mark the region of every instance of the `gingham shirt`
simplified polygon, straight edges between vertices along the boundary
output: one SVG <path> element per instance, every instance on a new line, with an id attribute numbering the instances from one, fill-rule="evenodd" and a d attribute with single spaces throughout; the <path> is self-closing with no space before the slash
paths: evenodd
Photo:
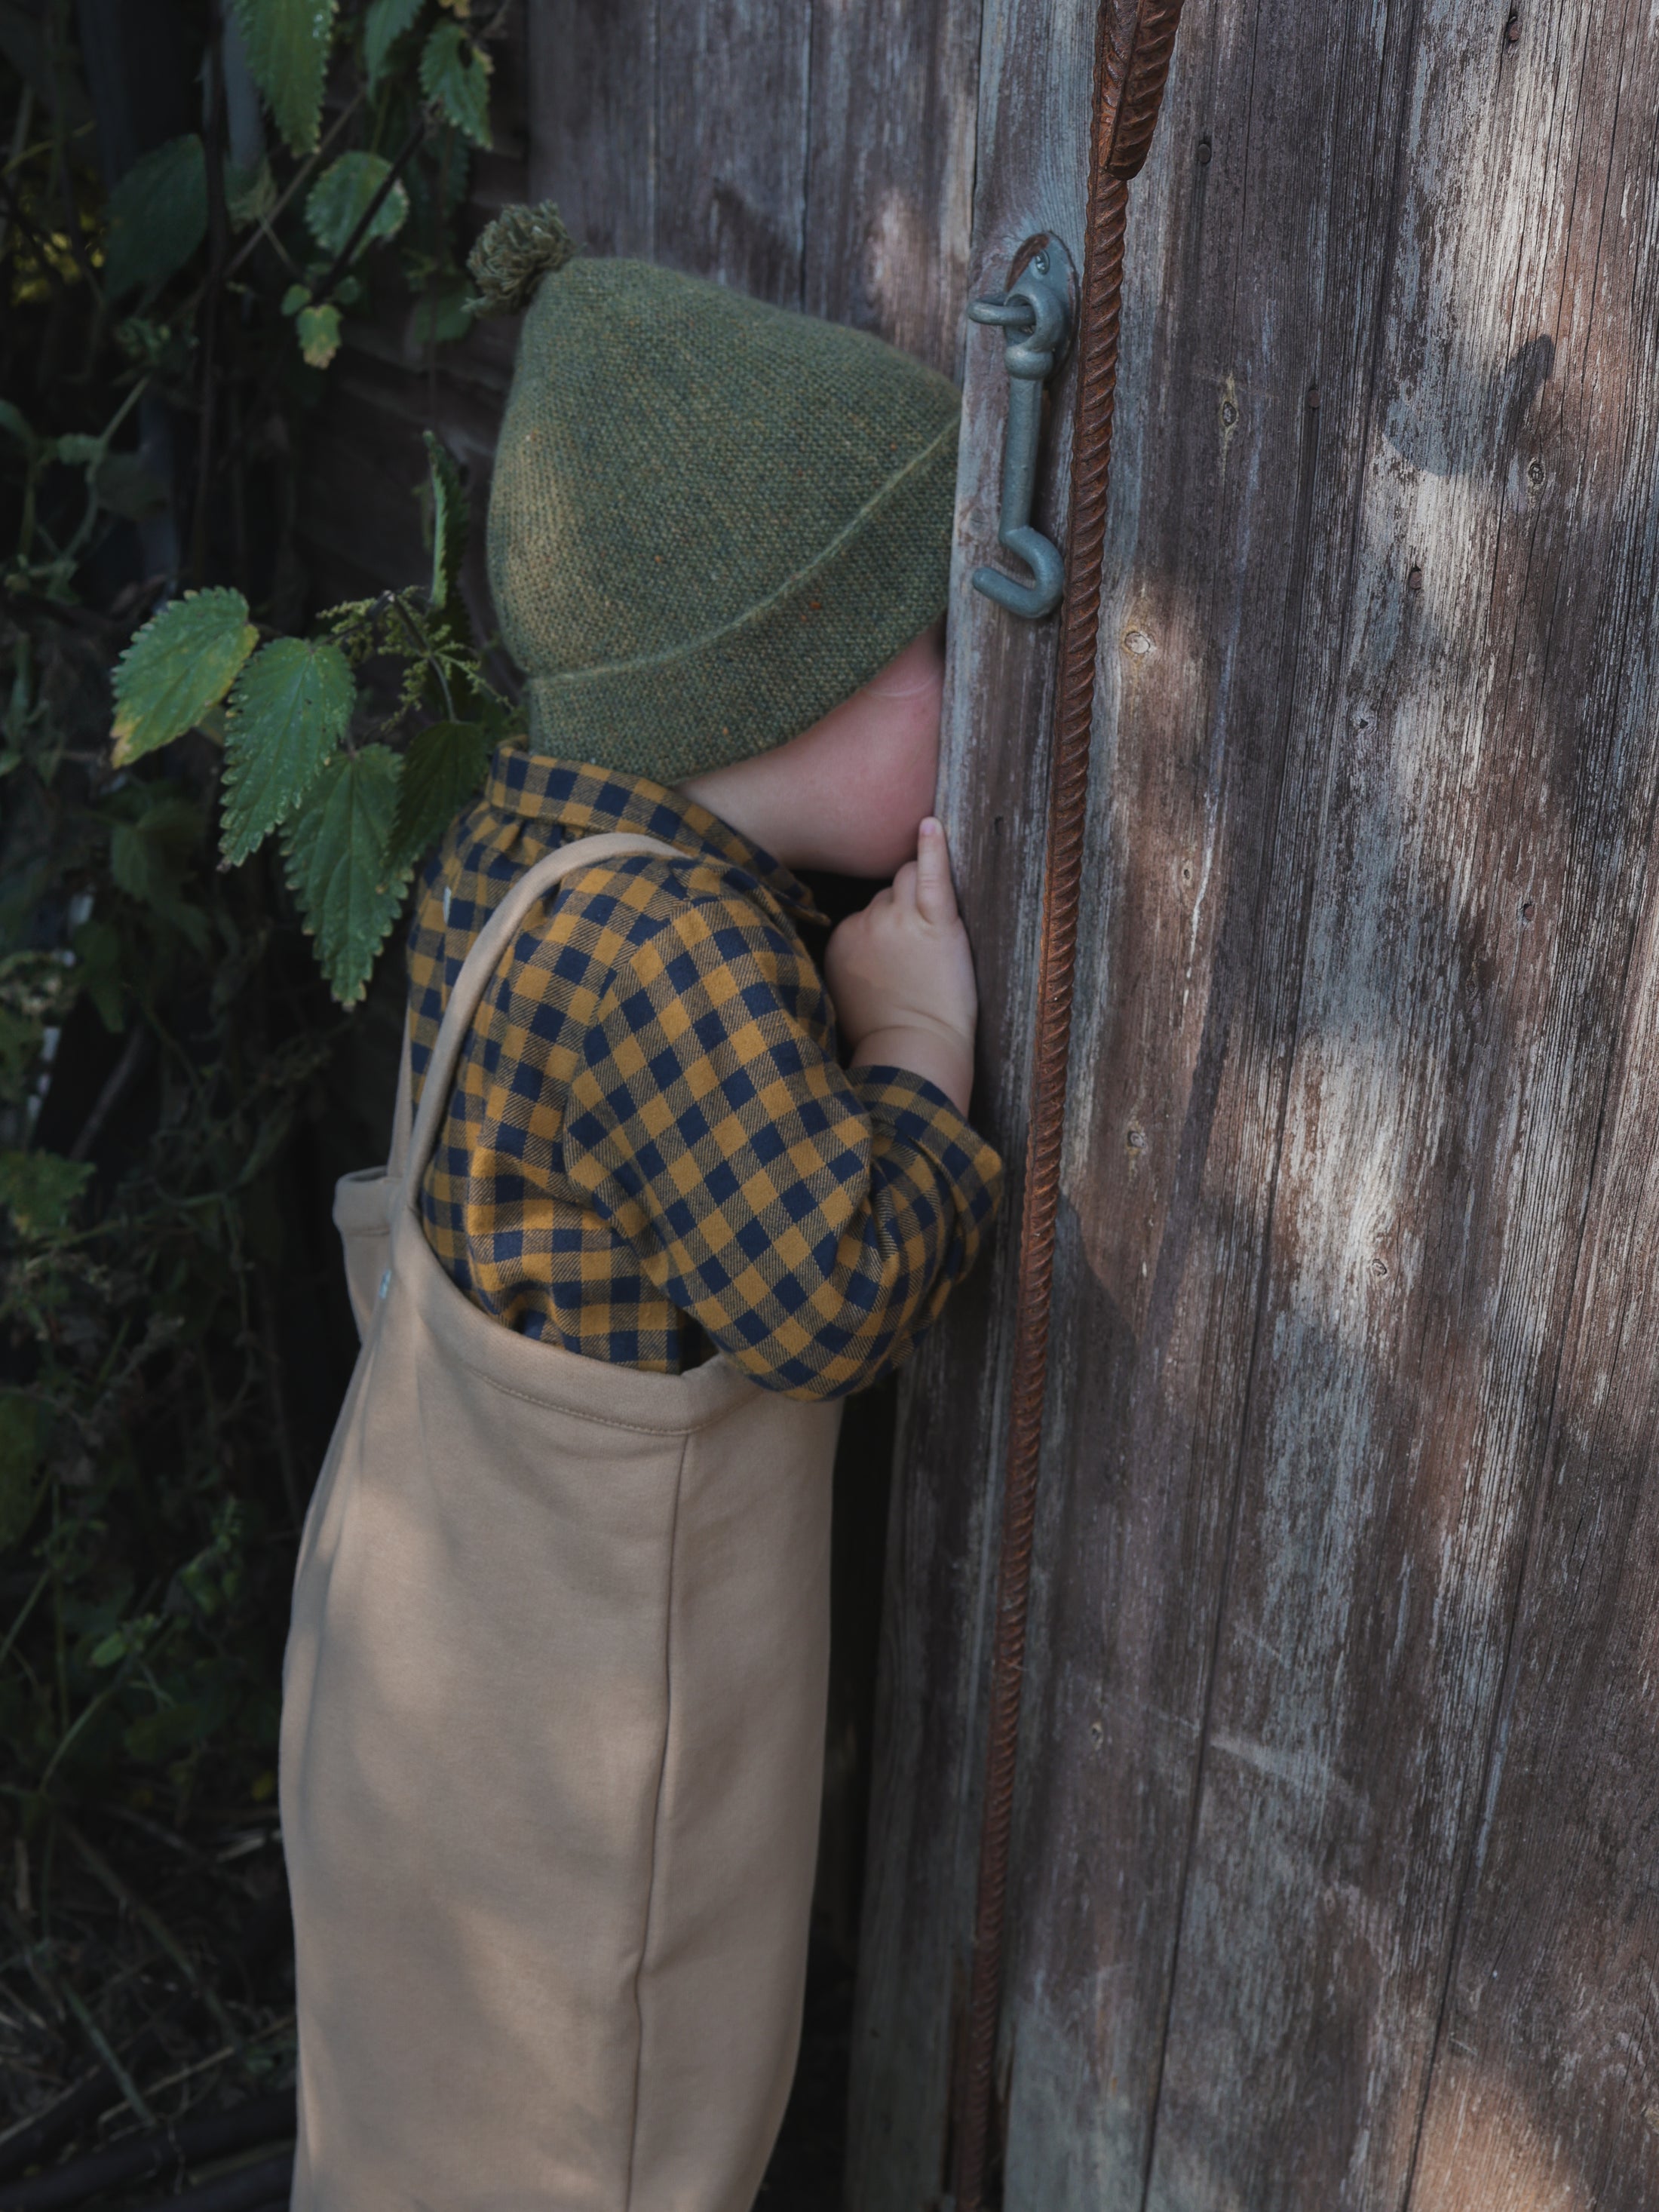
<path id="1" fill-rule="evenodd" d="M 656 784 L 504 746 L 495 756 L 484 795 L 454 823 L 423 875 L 410 933 L 411 1065 L 417 1097 L 447 997 L 476 932 L 523 870 L 564 842 L 606 831 L 641 832 L 673 844 L 691 863 L 635 855 L 580 870 L 529 909 L 475 1017 L 422 1194 L 427 1236 L 453 1279 L 483 1310 L 526 1334 L 635 1370 L 679 1373 L 719 1347 L 763 1385 L 802 1398 L 833 1397 L 867 1387 L 902 1361 L 974 1260 L 998 1198 L 1001 1163 L 933 1084 L 898 1067 L 842 1068 L 832 1004 L 797 928 L 823 922 L 799 879 L 702 807 Z"/>

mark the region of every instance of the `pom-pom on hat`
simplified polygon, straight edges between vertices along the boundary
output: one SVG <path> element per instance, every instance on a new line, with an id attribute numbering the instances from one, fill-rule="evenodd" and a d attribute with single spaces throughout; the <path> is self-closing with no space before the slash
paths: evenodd
<path id="1" fill-rule="evenodd" d="M 945 608 L 960 402 L 954 385 L 878 339 L 646 263 L 579 257 L 552 208 L 511 210 L 485 230 L 468 264 L 486 307 L 528 307 L 496 457 L 489 522 L 489 576 L 505 644 L 524 670 L 532 747 L 672 783 L 787 741 L 860 686 Z"/>

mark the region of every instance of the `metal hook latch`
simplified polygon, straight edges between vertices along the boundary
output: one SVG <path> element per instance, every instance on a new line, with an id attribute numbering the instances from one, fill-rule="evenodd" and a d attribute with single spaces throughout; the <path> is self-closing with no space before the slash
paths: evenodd
<path id="1" fill-rule="evenodd" d="M 1064 247 L 1050 238 L 1036 252 L 1002 295 L 975 300 L 967 310 L 972 320 L 1006 330 L 1005 364 L 1010 380 L 998 542 L 1029 566 L 1035 581 L 1026 586 L 985 565 L 973 571 L 974 588 L 1015 614 L 1035 620 L 1050 613 L 1060 600 L 1065 580 L 1063 558 L 1056 546 L 1031 525 L 1042 410 L 1042 388 L 1066 349 L 1071 331 L 1070 265 Z"/>

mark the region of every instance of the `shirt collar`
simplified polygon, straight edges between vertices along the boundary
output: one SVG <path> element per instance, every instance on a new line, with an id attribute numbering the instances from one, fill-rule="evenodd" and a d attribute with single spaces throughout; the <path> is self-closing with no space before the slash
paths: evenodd
<path id="1" fill-rule="evenodd" d="M 492 758 L 485 793 L 487 803 L 501 811 L 532 817 L 563 832 L 563 840 L 623 830 L 651 836 L 690 853 L 712 856 L 746 873 L 797 922 L 823 926 L 827 922 L 809 890 L 794 873 L 719 817 L 672 788 L 596 765 L 537 755 L 510 744 L 499 746 Z"/>

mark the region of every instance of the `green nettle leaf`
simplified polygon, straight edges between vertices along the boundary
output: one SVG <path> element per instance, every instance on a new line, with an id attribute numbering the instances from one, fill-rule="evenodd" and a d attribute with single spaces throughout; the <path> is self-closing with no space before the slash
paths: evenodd
<path id="1" fill-rule="evenodd" d="M 345 657 L 335 644 L 285 638 L 264 646 L 245 667 L 232 697 L 227 738 L 221 848 L 227 863 L 238 864 L 292 811 L 336 750 L 348 726 L 355 702 L 356 684 Z"/>
<path id="2" fill-rule="evenodd" d="M 36 1481 L 41 1455 L 41 1411 L 37 1402 L 19 1391 L 0 1391 L 0 1553 L 10 1548 L 26 1534 L 39 1500 Z"/>
<path id="3" fill-rule="evenodd" d="M 450 20 L 438 25 L 428 38 L 421 57 L 420 80 L 423 92 L 440 106 L 449 122 L 475 144 L 487 150 L 491 145 L 488 118 L 489 79 L 492 65 L 488 53 L 467 39 L 458 24 Z"/>
<path id="4" fill-rule="evenodd" d="M 395 860 L 411 866 L 429 848 L 482 784 L 494 741 L 489 730 L 478 723 L 445 721 L 431 725 L 414 736 L 406 757 L 398 813 L 390 841 Z"/>
<path id="5" fill-rule="evenodd" d="M 22 1100 L 42 1045 L 42 1023 L 7 1007 L 0 1005 L 0 1102 L 15 1104 Z"/>
<path id="6" fill-rule="evenodd" d="M 68 465 L 80 466 L 95 465 L 104 457 L 105 448 L 101 438 L 86 434 L 66 434 L 54 441 L 57 459 Z"/>
<path id="7" fill-rule="evenodd" d="M 4 399 L 0 399 L 0 426 L 27 447 L 32 447 L 35 442 L 33 434 L 26 418 L 15 404 Z"/>
<path id="8" fill-rule="evenodd" d="M 138 520 L 163 511 L 168 501 L 167 489 L 136 454 L 115 453 L 104 456 L 93 468 L 92 485 L 100 503 L 111 512 L 129 520 Z"/>
<path id="9" fill-rule="evenodd" d="M 389 174 L 392 165 L 380 155 L 358 151 L 344 154 L 329 166 L 313 186 L 306 203 L 306 221 L 322 251 L 332 258 L 342 251 Z M 401 183 L 394 184 L 380 204 L 359 245 L 358 252 L 396 234 L 408 217 L 410 197 Z"/>
<path id="10" fill-rule="evenodd" d="M 115 670 L 114 765 L 121 768 L 192 728 L 231 686 L 258 639 L 244 597 L 234 589 L 217 587 L 188 593 L 166 605 L 135 636 Z"/>
<path id="11" fill-rule="evenodd" d="M 476 313 L 476 305 L 469 282 L 459 274 L 441 276 L 420 294 L 412 310 L 410 323 L 410 343 L 419 349 L 453 343 L 465 336 L 471 327 Z"/>
<path id="12" fill-rule="evenodd" d="M 316 939 L 319 962 L 337 1001 L 349 1006 L 362 998 L 372 966 L 401 906 L 409 871 L 390 857 L 390 837 L 397 811 L 404 762 L 386 746 L 372 744 L 350 756 L 337 753 L 327 764 L 283 830 L 288 880 L 298 902 L 305 928 Z"/>
<path id="13" fill-rule="evenodd" d="M 364 23 L 364 46 L 370 96 L 376 92 L 386 68 L 392 47 L 403 33 L 411 26 L 422 11 L 425 0 L 373 0 Z"/>
<path id="14" fill-rule="evenodd" d="M 80 988 L 96 1009 L 107 1031 L 116 1035 L 125 1030 L 126 1017 L 125 989 L 123 980 L 124 956 L 128 948 L 122 933 L 106 922 L 89 919 L 75 932 L 70 943 L 75 955 Z"/>
<path id="15" fill-rule="evenodd" d="M 116 886 L 179 928 L 198 951 L 206 951 L 210 933 L 206 914 L 186 901 L 182 893 L 201 843 L 204 824 L 201 811 L 190 799 L 162 789 L 133 819 L 118 823 L 111 835 L 110 870 Z"/>
<path id="16" fill-rule="evenodd" d="M 429 469 L 430 521 L 433 567 L 429 599 L 434 610 L 443 607 L 457 585 L 465 550 L 470 518 L 465 488 L 457 463 L 430 429 L 422 434 Z"/>
<path id="17" fill-rule="evenodd" d="M 320 369 L 328 368 L 338 349 L 341 334 L 341 316 L 338 309 L 331 304 L 301 307 L 295 320 L 304 361 L 311 367 Z"/>
<path id="18" fill-rule="evenodd" d="M 0 1151 L 0 1206 L 9 1212 L 20 1232 L 29 1238 L 64 1228 L 74 1204 L 94 1171 L 91 1163 L 78 1163 L 47 1152 Z"/>
<path id="19" fill-rule="evenodd" d="M 265 98 L 289 150 L 300 156 L 315 149 L 319 133 L 322 98 L 337 0 L 234 0 L 243 34 L 250 70 Z"/>
<path id="20" fill-rule="evenodd" d="M 268 158 L 262 156 L 255 167 L 245 170 L 228 161 L 226 165 L 226 210 L 233 228 L 241 231 L 256 222 L 269 219 L 276 209 L 278 194 Z"/>
<path id="21" fill-rule="evenodd" d="M 109 199 L 109 235 L 104 278 L 108 296 L 113 301 L 137 288 L 152 290 L 185 265 L 201 246 L 207 232 L 208 206 L 205 158 L 201 137 L 193 134 L 172 140 L 137 161 L 115 185 Z"/>

